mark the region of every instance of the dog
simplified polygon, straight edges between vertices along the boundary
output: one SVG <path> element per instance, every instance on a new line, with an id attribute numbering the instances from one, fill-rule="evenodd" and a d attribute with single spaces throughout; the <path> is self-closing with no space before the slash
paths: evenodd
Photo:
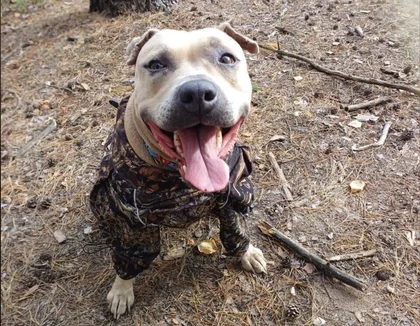
<path id="1" fill-rule="evenodd" d="M 113 250 L 113 261 L 117 276 L 107 297 L 111 312 L 117 319 L 131 307 L 134 301 L 133 284 L 134 278 L 149 266 L 160 253 L 160 225 L 175 227 L 185 227 L 209 214 L 216 214 L 220 221 L 220 238 L 228 255 L 239 256 L 244 269 L 257 273 L 266 273 L 266 263 L 262 251 L 251 244 L 244 221 L 253 199 L 253 191 L 250 176 L 252 169 L 247 147 L 237 140 L 240 127 L 250 110 L 252 87 L 247 68 L 244 52 L 258 53 L 259 49 L 257 43 L 235 31 L 227 22 L 216 28 L 206 28 L 193 31 L 165 30 L 150 29 L 141 36 L 133 39 L 127 48 L 128 64 L 136 67 L 134 89 L 130 97 L 122 100 L 119 105 L 115 128 L 107 140 L 98 179 L 90 195 L 91 210 L 98 220 L 100 229 Z"/>

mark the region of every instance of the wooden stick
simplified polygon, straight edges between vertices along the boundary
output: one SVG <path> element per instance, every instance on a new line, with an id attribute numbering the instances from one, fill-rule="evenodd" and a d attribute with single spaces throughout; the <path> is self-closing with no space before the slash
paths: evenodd
<path id="1" fill-rule="evenodd" d="M 391 101 L 393 99 L 392 98 L 387 96 L 385 97 L 381 97 L 374 100 L 368 101 L 362 103 L 350 105 L 345 105 L 341 104 L 340 107 L 340 108 L 345 110 L 346 111 L 351 112 L 356 111 L 362 109 L 369 108 L 378 105 L 382 103 Z"/>
<path id="2" fill-rule="evenodd" d="M 42 139 L 45 137 L 55 129 L 57 125 L 55 120 L 53 118 L 50 123 L 45 129 L 32 139 L 22 148 L 16 152 L 13 156 L 15 157 L 20 156 L 24 154 L 28 151 L 34 146 Z"/>
<path id="3" fill-rule="evenodd" d="M 385 125 L 380 138 L 377 142 L 370 144 L 358 147 L 357 145 L 353 145 L 352 148 L 353 151 L 360 151 L 368 149 L 372 147 L 379 147 L 383 145 L 384 144 L 388 134 L 390 127 L 392 124 L 392 122 L 391 121 L 387 121 Z"/>
<path id="4" fill-rule="evenodd" d="M 328 258 L 327 261 L 332 262 L 347 260 L 349 260 L 361 258 L 368 257 L 372 256 L 377 252 L 376 249 L 371 249 L 373 250 L 369 250 L 360 252 L 338 255 Z"/>
<path id="5" fill-rule="evenodd" d="M 268 156 L 271 163 L 278 176 L 281 185 L 287 201 L 293 201 L 293 197 L 291 193 L 291 188 L 287 180 L 286 179 L 282 170 L 278 164 L 276 159 L 273 153 L 269 152 Z"/>
<path id="6" fill-rule="evenodd" d="M 258 226 L 261 232 L 272 237 L 282 243 L 286 247 L 291 250 L 304 259 L 308 262 L 314 264 L 318 270 L 325 274 L 337 279 L 359 290 L 364 291 L 367 286 L 366 284 L 357 278 L 352 276 L 330 264 L 329 262 L 311 253 L 295 241 L 289 238 L 266 221 L 261 221 Z"/>
<path id="7" fill-rule="evenodd" d="M 420 96 L 420 89 L 412 86 L 401 84 L 397 84 L 377 79 L 360 77 L 343 73 L 343 72 L 332 70 L 318 64 L 310 59 L 300 55 L 286 51 L 278 49 L 278 50 L 270 47 L 259 44 L 259 47 L 269 51 L 277 53 L 281 56 L 286 56 L 305 62 L 311 66 L 315 69 L 326 74 L 345 79 L 346 80 L 351 80 L 364 83 L 377 85 L 389 88 L 395 89 L 399 89 L 407 91 L 415 94 Z"/>

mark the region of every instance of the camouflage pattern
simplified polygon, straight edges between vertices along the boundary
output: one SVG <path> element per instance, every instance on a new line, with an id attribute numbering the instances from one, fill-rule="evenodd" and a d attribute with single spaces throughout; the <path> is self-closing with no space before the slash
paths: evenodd
<path id="1" fill-rule="evenodd" d="M 225 161 L 230 168 L 230 181 L 225 190 L 215 193 L 204 193 L 189 187 L 182 179 L 173 162 L 168 162 L 155 156 L 156 166 L 152 166 L 139 158 L 129 144 L 124 128 L 124 115 L 128 98 L 120 102 L 116 119 L 116 124 L 105 145 L 105 153 L 101 162 L 99 177 L 90 195 L 91 208 L 99 223 L 99 227 L 108 244 L 113 248 L 113 260 L 116 271 L 122 279 L 131 279 L 147 268 L 160 252 L 160 225 L 183 228 L 210 214 L 215 214 L 220 220 L 220 237 L 228 255 L 241 255 L 248 249 L 249 238 L 246 232 L 244 216 L 253 200 L 253 190 L 250 176 L 252 169 L 246 146 L 237 143 Z"/>

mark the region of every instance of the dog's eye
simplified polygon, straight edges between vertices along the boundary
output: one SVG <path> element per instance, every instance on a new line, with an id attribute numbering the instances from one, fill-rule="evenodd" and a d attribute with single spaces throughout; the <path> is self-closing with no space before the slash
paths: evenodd
<path id="1" fill-rule="evenodd" d="M 152 59 L 145 67 L 151 71 L 158 71 L 164 69 L 166 67 L 163 63 L 156 59 Z"/>
<path id="2" fill-rule="evenodd" d="M 236 61 L 235 57 L 227 52 L 220 57 L 219 62 L 223 64 L 230 65 L 234 64 Z"/>

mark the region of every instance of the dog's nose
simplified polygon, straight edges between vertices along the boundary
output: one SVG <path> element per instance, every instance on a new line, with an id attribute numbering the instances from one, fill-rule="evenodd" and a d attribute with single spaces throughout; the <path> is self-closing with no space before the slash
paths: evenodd
<path id="1" fill-rule="evenodd" d="M 179 90 L 179 102 L 181 106 L 189 112 L 202 115 L 210 111 L 215 107 L 217 100 L 217 87 L 212 83 L 208 81 L 204 80 L 193 80 L 184 83 Z"/>

